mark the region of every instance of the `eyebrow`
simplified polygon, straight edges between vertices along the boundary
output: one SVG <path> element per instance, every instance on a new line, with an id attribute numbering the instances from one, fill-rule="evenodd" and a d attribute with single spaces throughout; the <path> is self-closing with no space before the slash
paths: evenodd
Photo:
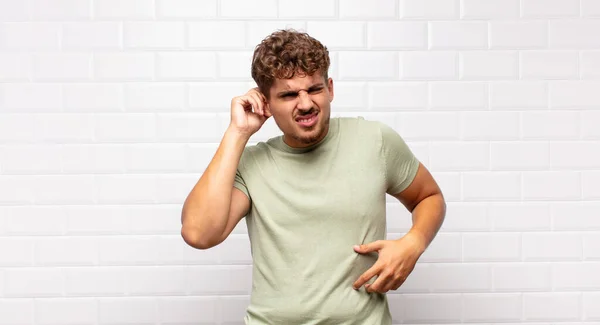
<path id="1" fill-rule="evenodd" d="M 283 97 L 289 95 L 295 95 L 301 90 L 286 90 L 278 93 L 277 94 L 278 97 Z M 315 84 L 309 87 L 308 90 L 312 90 L 316 88 L 320 88 L 324 87 L 324 83 L 317 83 L 319 84 Z"/>

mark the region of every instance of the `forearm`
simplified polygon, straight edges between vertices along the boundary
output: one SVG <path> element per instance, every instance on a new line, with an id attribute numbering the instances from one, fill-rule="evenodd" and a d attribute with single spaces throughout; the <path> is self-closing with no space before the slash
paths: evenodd
<path id="1" fill-rule="evenodd" d="M 183 227 L 204 233 L 212 234 L 224 230 L 227 224 L 227 219 L 231 202 L 231 197 L 236 171 L 240 158 L 248 139 L 228 129 L 224 136 L 213 158 L 200 178 L 186 199 L 182 211 L 182 223 Z"/>
<path id="2" fill-rule="evenodd" d="M 434 239 L 442 225 L 445 218 L 446 208 L 445 201 L 441 192 L 427 197 L 419 202 L 412 212 L 412 220 L 413 224 L 409 232 L 421 238 L 421 250 L 424 251 Z"/>

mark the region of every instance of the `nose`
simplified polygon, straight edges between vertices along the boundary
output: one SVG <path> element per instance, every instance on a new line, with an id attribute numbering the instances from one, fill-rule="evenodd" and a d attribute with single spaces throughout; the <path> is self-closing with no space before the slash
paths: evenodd
<path id="1" fill-rule="evenodd" d="M 298 101 L 297 108 L 301 110 L 308 110 L 312 108 L 313 104 L 313 103 L 308 93 L 304 91 L 300 91 L 298 95 Z"/>

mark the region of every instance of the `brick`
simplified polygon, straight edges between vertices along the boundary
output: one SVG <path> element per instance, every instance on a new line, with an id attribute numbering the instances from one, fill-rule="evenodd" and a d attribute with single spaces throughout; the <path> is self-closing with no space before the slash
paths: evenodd
<path id="1" fill-rule="evenodd" d="M 146 19 L 153 18 L 155 10 L 153 0 L 94 0 L 94 17 L 101 19 Z M 174 2 L 177 0 L 173 0 L 170 2 Z"/>
<path id="2" fill-rule="evenodd" d="M 34 319 L 35 315 L 34 308 L 34 299 L 12 299 L 10 298 L 6 299 L 0 299 L 0 325 L 27 325 L 34 324 Z"/>
<path id="3" fill-rule="evenodd" d="M 585 171 L 581 173 L 582 185 L 582 199 L 596 199 L 600 198 L 600 173 L 596 171 Z"/>
<path id="4" fill-rule="evenodd" d="M 346 111 L 363 111 L 369 106 L 368 99 L 373 97 L 369 95 L 367 83 L 363 82 L 341 82 L 334 83 L 335 102 L 337 107 Z"/>
<path id="5" fill-rule="evenodd" d="M 504 234 L 500 233 L 493 234 L 488 233 L 484 234 L 463 234 L 463 262 L 486 262 L 509 261 L 519 261 L 520 257 L 520 234 L 508 233 Z"/>
<path id="6" fill-rule="evenodd" d="M 250 303 L 250 296 L 222 296 L 217 301 L 218 311 L 221 317 L 221 321 L 225 324 L 234 324 L 242 319 L 246 314 L 247 307 Z"/>
<path id="7" fill-rule="evenodd" d="M 477 110 L 486 108 L 488 104 L 488 87 L 485 83 L 475 82 L 432 82 L 430 85 L 430 109 Z"/>
<path id="8" fill-rule="evenodd" d="M 522 313 L 522 298 L 520 294 L 502 294 L 495 293 L 491 294 L 467 294 L 462 296 L 463 305 L 464 319 L 471 322 L 476 321 L 484 322 L 487 321 L 520 321 Z"/>
<path id="9" fill-rule="evenodd" d="M 150 204 L 152 205 L 131 206 L 119 210 L 128 221 L 129 225 L 128 232 L 132 234 L 177 235 L 174 239 L 170 237 L 163 240 L 167 243 L 163 245 L 173 247 L 179 249 L 185 248 L 188 251 L 187 245 L 184 246 L 180 238 L 181 225 L 180 221 L 171 217 L 172 215 L 181 213 L 181 208 L 180 204 L 169 205 L 165 204 Z"/>
<path id="10" fill-rule="evenodd" d="M 235 97 L 241 96 L 247 93 L 251 89 L 247 83 L 243 82 L 197 82 L 189 86 L 190 100 L 189 105 L 191 109 L 202 109 L 202 112 L 206 112 L 209 108 L 215 111 L 226 112 L 230 112 L 231 101 Z"/>
<path id="11" fill-rule="evenodd" d="M 443 232 L 461 232 L 484 231 L 489 231 L 491 227 L 490 217 L 484 204 L 468 202 L 455 202 L 448 204 L 447 215 L 440 231 Z"/>
<path id="12" fill-rule="evenodd" d="M 558 230 L 586 231 L 589 230 L 600 230 L 600 222 L 596 215 L 597 212 L 600 207 L 600 203 L 594 202 L 554 202 L 551 207 L 553 229 Z"/>
<path id="13" fill-rule="evenodd" d="M 522 17 L 527 18 L 545 18 L 568 17 L 578 17 L 580 12 L 579 6 L 580 2 L 579 0 L 522 0 Z"/>
<path id="14" fill-rule="evenodd" d="M 0 238 L 0 253 L 3 257 L 0 262 L 0 266 L 5 267 L 18 267 L 33 266 L 34 262 L 34 243 L 32 240 L 24 238 L 14 238 L 9 237 L 5 238 Z M 2 304 L 0 301 L 0 307 Z M 2 314 L 0 311 L 0 317 Z"/>
<path id="15" fill-rule="evenodd" d="M 62 146 L 59 152 L 61 157 L 63 173 L 123 173 L 125 170 L 125 161 L 126 147 L 122 145 L 104 144 L 68 144 Z"/>
<path id="16" fill-rule="evenodd" d="M 25 21 L 29 20 L 30 15 L 31 11 L 31 3 L 22 1 L 21 2 L 17 2 L 10 0 L 0 0 L 0 22 L 6 22 Z"/>
<path id="17" fill-rule="evenodd" d="M 129 83 L 124 86 L 124 104 L 125 110 L 130 112 L 151 111 L 181 111 L 186 105 L 186 86 L 184 83 L 162 82 L 146 82 L 142 83 Z"/>
<path id="18" fill-rule="evenodd" d="M 522 195 L 525 200 L 544 200 L 548 199 L 555 200 L 569 200 L 581 198 L 581 185 L 580 174 L 576 172 L 566 171 L 530 171 L 522 173 L 523 180 Z M 547 185 L 552 183 L 552 187 Z"/>
<path id="19" fill-rule="evenodd" d="M 522 292 L 535 291 L 551 291 L 551 265 L 547 263 L 499 263 L 493 265 L 493 287 L 495 291 L 505 292 L 524 291 Z"/>
<path id="20" fill-rule="evenodd" d="M 317 39 L 329 49 L 331 50 L 347 48 L 365 48 L 366 30 L 366 24 L 363 22 L 345 21 L 325 22 L 313 21 L 315 22 L 308 22 L 306 31 L 313 37 Z"/>
<path id="21" fill-rule="evenodd" d="M 111 296 L 116 296 L 123 295 L 126 291 L 125 273 L 121 267 L 110 267 L 97 266 L 93 267 L 71 268 L 65 269 L 65 290 L 67 296 L 90 296 L 94 297 Z"/>
<path id="22" fill-rule="evenodd" d="M 492 109 L 509 109 L 513 110 L 518 109 L 525 109 L 546 108 L 548 105 L 548 87 L 544 82 L 526 81 L 516 81 L 512 82 L 508 81 L 500 81 L 491 83 L 490 88 L 490 104 Z"/>
<path id="23" fill-rule="evenodd" d="M 60 298 L 56 299 L 40 299 L 35 301 L 36 317 L 36 322 L 41 325 L 52 325 L 59 324 L 63 325 L 74 324 L 96 324 L 98 315 L 97 304 L 94 298 Z"/>
<path id="24" fill-rule="evenodd" d="M 45 175 L 38 176 L 33 188 L 34 194 L 34 204 L 90 204 L 94 202 L 94 177 L 91 175 Z"/>
<path id="25" fill-rule="evenodd" d="M 65 234 L 66 226 L 66 215 L 63 207 L 57 206 L 17 206 L 11 207 L 8 211 L 8 215 L 6 221 L 6 233 L 11 235 L 34 236 L 53 236 Z M 26 183 L 24 180 L 20 180 L 21 184 Z M 3 182 L 8 181 L 4 177 Z"/>
<path id="26" fill-rule="evenodd" d="M 460 80 L 480 80 L 503 79 L 518 79 L 518 56 L 516 52 L 508 51 L 489 51 L 484 52 L 474 51 L 460 52 Z"/>
<path id="27" fill-rule="evenodd" d="M 4 297 L 40 298 L 41 297 L 59 297 L 63 295 L 64 291 L 64 276 L 62 270 L 55 268 L 9 268 L 4 271 L 5 286 L 4 287 Z"/>
<path id="28" fill-rule="evenodd" d="M 428 95 L 428 88 L 426 83 L 422 82 L 368 82 L 370 106 L 373 109 L 390 111 L 397 110 L 423 110 L 427 107 Z M 341 96 L 336 90 L 337 97 L 343 97 L 343 92 Z M 336 98 L 336 102 L 338 102 L 339 98 Z"/>
<path id="29" fill-rule="evenodd" d="M 153 297 L 107 297 L 98 299 L 98 324 L 123 324 L 134 323 L 139 324 L 156 323 L 158 316 L 158 303 L 157 298 Z"/>
<path id="30" fill-rule="evenodd" d="M 600 51 L 582 51 L 579 58 L 581 79 L 600 79 Z"/>
<path id="31" fill-rule="evenodd" d="M 439 233 L 434 240 L 420 258 L 419 260 L 426 263 L 433 262 L 461 262 L 462 254 L 462 243 L 460 234 L 448 233 Z M 427 278 L 425 282 L 428 283 Z"/>
<path id="32" fill-rule="evenodd" d="M 120 84 L 109 83 L 96 84 L 78 83 L 76 84 L 67 84 L 63 85 L 63 95 L 65 111 L 70 112 L 115 112 L 123 110 L 124 91 Z"/>
<path id="33" fill-rule="evenodd" d="M 600 3 L 594 0 L 582 0 L 581 3 L 581 8 L 582 16 L 585 17 L 600 17 Z"/>
<path id="34" fill-rule="evenodd" d="M 37 239 L 35 243 L 35 260 L 36 266 L 91 266 L 97 264 L 98 258 L 98 247 L 95 238 L 73 237 L 59 237 L 57 238 L 49 238 Z"/>
<path id="35" fill-rule="evenodd" d="M 244 22 L 232 21 L 220 21 L 218 22 L 192 22 L 188 24 L 188 46 L 192 48 L 211 48 L 242 49 L 245 45 L 245 26 Z"/>
<path id="36" fill-rule="evenodd" d="M 600 262 L 589 262 L 583 263 L 577 262 L 579 263 L 557 263 L 553 264 L 553 287 L 561 291 L 584 290 L 582 291 L 592 290 L 600 288 L 600 280 L 597 276 L 600 272 Z"/>
<path id="37" fill-rule="evenodd" d="M 580 124 L 578 112 L 552 111 L 544 111 L 542 112 L 523 112 L 521 115 L 521 134 L 524 139 L 533 140 L 542 140 L 577 139 L 579 136 Z"/>
<path id="38" fill-rule="evenodd" d="M 359 51 L 345 52 L 339 53 L 339 59 L 340 79 L 344 80 L 349 79 L 362 79 L 392 80 L 397 78 L 398 62 L 397 54 L 393 52 Z"/>
<path id="39" fill-rule="evenodd" d="M 538 49 L 547 47 L 548 30 L 547 23 L 543 21 L 492 21 L 489 28 L 490 40 L 489 44 L 491 49 Z"/>
<path id="40" fill-rule="evenodd" d="M 514 140 L 519 138 L 519 112 L 505 112 L 483 111 L 477 112 L 475 111 L 461 112 L 461 139 L 470 140 Z"/>
<path id="41" fill-rule="evenodd" d="M 584 319 L 589 320 L 600 320 L 600 311 L 597 307 L 600 303 L 600 295 L 597 293 L 583 293 L 583 311 Z"/>
<path id="42" fill-rule="evenodd" d="M 488 47 L 488 30 L 487 23 L 463 21 L 447 21 L 443 22 L 429 22 L 429 49 L 483 49 Z"/>
<path id="43" fill-rule="evenodd" d="M 76 235 L 120 235 L 128 234 L 130 230 L 128 219 L 130 218 L 125 214 L 128 208 L 113 206 L 106 206 L 95 205 L 91 206 L 76 206 L 62 207 L 65 211 L 67 220 L 66 223 L 66 233 L 71 236 Z M 152 213 L 149 213 L 147 222 L 152 223 Z"/>
<path id="44" fill-rule="evenodd" d="M 420 52 L 421 51 L 408 51 L 400 54 L 400 78 L 407 80 L 458 80 L 458 56 L 456 52 L 448 51 Z"/>
<path id="45" fill-rule="evenodd" d="M 576 321 L 580 320 L 581 293 L 569 293 L 557 292 L 555 293 L 527 293 L 523 295 L 523 319 L 526 321 Z"/>
<path id="46" fill-rule="evenodd" d="M 600 106 L 600 94 L 598 90 L 600 86 L 600 81 L 581 81 L 572 80 L 568 81 L 552 81 L 550 84 L 550 105 L 554 108 L 594 108 Z"/>
<path id="47" fill-rule="evenodd" d="M 29 79 L 32 73 L 32 69 L 31 64 L 32 56 L 28 54 L 4 53 L 0 53 L 0 81 L 24 81 Z"/>
<path id="48" fill-rule="evenodd" d="M 34 55 L 33 60 L 33 80 L 38 81 L 82 81 L 89 80 L 91 76 L 91 63 L 92 57 L 88 54 L 69 54 L 61 53 L 59 54 L 52 54 Z"/>
<path id="49" fill-rule="evenodd" d="M 212 297 L 163 297 L 158 300 L 158 320 L 162 323 L 193 324 L 213 324 L 219 322 L 219 315 L 227 315 L 216 308 L 221 306 L 220 298 Z M 231 321 L 238 321 L 243 319 L 243 315 L 237 319 Z"/>
<path id="50" fill-rule="evenodd" d="M 592 169 L 600 165 L 600 152 L 597 148 L 598 144 L 590 141 L 584 142 L 577 141 L 577 142 L 568 141 L 568 142 L 559 141 L 550 143 L 549 158 L 550 156 L 550 166 L 554 169 Z"/>
<path id="51" fill-rule="evenodd" d="M 521 178 L 519 173 L 515 172 L 471 172 L 462 174 L 463 194 L 463 199 L 470 201 L 495 201 L 518 200 L 521 196 Z"/>
<path id="52" fill-rule="evenodd" d="M 402 296 L 402 302 L 404 315 L 403 320 L 407 323 L 450 323 L 454 322 L 458 323 L 462 318 L 462 302 L 459 294 L 406 294 Z M 433 314 L 431 310 L 437 310 Z"/>
<path id="53" fill-rule="evenodd" d="M 121 28 L 120 23 L 114 22 L 94 22 L 92 23 L 67 23 L 63 25 L 62 42 L 62 48 L 68 50 L 94 50 L 107 49 L 118 50 L 121 46 Z"/>
<path id="54" fill-rule="evenodd" d="M 158 116 L 157 129 L 158 138 L 162 141 L 169 142 L 169 141 L 182 142 L 210 141 L 220 141 L 225 130 L 219 126 L 216 114 L 189 114 L 161 114 Z"/>
<path id="55" fill-rule="evenodd" d="M 582 257 L 582 237 L 577 234 L 569 233 L 524 233 L 522 239 L 522 246 L 523 259 L 526 261 L 579 261 Z"/>
<path id="56" fill-rule="evenodd" d="M 161 295 L 175 295 L 186 291 L 186 269 L 182 266 L 163 266 L 159 267 L 149 266 L 140 266 L 136 267 L 128 267 L 121 269 L 124 273 L 128 294 L 136 296 Z"/>
<path id="57" fill-rule="evenodd" d="M 111 113 L 94 115 L 94 129 L 93 127 L 94 139 L 97 142 L 117 142 L 121 143 L 143 141 L 141 142 L 155 141 L 157 133 L 156 116 L 150 113 L 127 114 Z"/>
<path id="58" fill-rule="evenodd" d="M 285 21 L 287 20 L 270 21 L 252 20 L 241 26 L 234 25 L 227 27 L 233 30 L 238 30 L 235 35 L 230 36 L 235 40 L 235 45 L 240 44 L 237 40 L 240 35 L 244 36 L 244 28 L 246 35 L 245 47 L 252 50 L 266 37 L 277 30 L 291 28 L 300 31 L 305 32 L 307 23 L 302 21 Z"/>
<path id="59" fill-rule="evenodd" d="M 61 110 L 63 103 L 61 95 L 61 87 L 59 84 L 39 83 L 9 83 L 4 85 L 4 109 L 10 112 L 26 113 L 37 113 L 58 112 Z"/>
<path id="60" fill-rule="evenodd" d="M 181 144 L 157 144 L 147 145 L 141 144 L 137 145 L 129 146 L 125 154 L 125 168 L 130 173 L 152 173 L 175 172 L 182 172 L 185 168 L 185 147 Z"/>
<path id="61" fill-rule="evenodd" d="M 498 202 L 490 204 L 488 208 L 489 217 L 491 220 L 493 231 L 517 231 L 521 232 L 530 231 L 551 230 L 551 221 L 549 204 L 544 202 L 518 202 L 514 203 L 510 202 Z"/>
<path id="62" fill-rule="evenodd" d="M 14 23 L 7 23 L 0 25 L 0 48 L 12 50 L 41 50 L 46 51 L 55 50 L 59 50 L 60 46 L 60 36 L 61 24 L 53 22 L 16 22 Z"/>
<path id="63" fill-rule="evenodd" d="M 569 51 L 545 51 L 533 50 L 531 51 L 522 51 L 520 54 L 520 74 L 522 79 L 577 79 L 579 74 L 579 65 L 577 52 Z"/>
<path id="64" fill-rule="evenodd" d="M 3 174 L 36 174 L 51 173 L 55 174 L 61 172 L 61 164 L 60 147 L 55 145 L 43 145 L 34 144 L 30 145 L 11 145 L 4 148 L 0 147 L 0 158 Z"/>
<path id="65" fill-rule="evenodd" d="M 213 18 L 217 16 L 218 4 L 217 0 L 196 1 L 192 0 L 156 0 L 157 16 L 161 18 Z"/>
<path id="66" fill-rule="evenodd" d="M 491 142 L 491 166 L 492 170 L 540 170 L 548 169 L 550 165 L 549 154 L 549 145 L 547 142 L 533 141 L 523 142 L 505 141 Z"/>
<path id="67" fill-rule="evenodd" d="M 34 20 L 74 20 L 91 19 L 91 0 L 32 0 L 32 16 Z"/>
<path id="68" fill-rule="evenodd" d="M 365 19 L 378 18 L 392 18 L 396 17 L 396 1 L 392 0 L 375 0 L 367 4 L 365 2 L 358 0 L 347 0 L 339 3 L 339 12 L 340 18 L 361 18 Z"/>
<path id="69" fill-rule="evenodd" d="M 391 291 L 388 293 L 394 293 L 396 292 L 400 294 L 421 293 L 427 293 L 430 286 L 427 280 L 430 275 L 429 269 L 431 264 L 419 264 L 421 265 L 416 265 L 414 269 L 408 277 L 402 284 L 400 288 L 395 291 Z"/>
<path id="70" fill-rule="evenodd" d="M 219 79 L 224 80 L 250 81 L 252 80 L 251 73 L 251 66 L 253 53 L 244 51 L 233 51 L 229 52 L 217 52 L 217 63 L 216 72 Z"/>
<path id="71" fill-rule="evenodd" d="M 123 26 L 123 43 L 125 48 L 130 49 L 180 49 L 184 47 L 185 43 L 185 26 L 183 22 L 158 21 L 152 22 L 126 22 Z"/>
<path id="72" fill-rule="evenodd" d="M 600 260 L 600 238 L 596 232 L 590 232 L 592 233 L 587 233 L 583 235 L 583 250 L 584 260 L 588 261 L 593 260 L 597 261 Z M 596 227 L 592 225 L 591 229 L 595 229 Z"/>
<path id="73" fill-rule="evenodd" d="M 456 202 L 461 200 L 461 180 L 459 172 L 438 172 L 440 173 L 433 172 L 432 174 L 442 191 L 447 202 Z"/>
<path id="74" fill-rule="evenodd" d="M 487 19 L 496 20 L 517 19 L 520 15 L 520 0 L 461 0 L 461 19 Z"/>
<path id="75" fill-rule="evenodd" d="M 194 266 L 187 268 L 186 278 L 184 280 L 187 285 L 188 293 L 196 295 L 212 295 L 216 294 L 223 295 L 246 295 L 250 293 L 251 287 L 251 277 L 252 267 L 247 265 L 241 266 L 228 266 Z"/>
<path id="76" fill-rule="evenodd" d="M 9 204 L 31 204 L 34 199 L 34 192 L 32 186 L 34 182 L 32 178 L 27 176 L 13 176 L 5 175 L 0 177 L 1 182 L 0 185 L 0 203 Z"/>
<path id="77" fill-rule="evenodd" d="M 454 140 L 458 139 L 459 131 L 458 125 L 459 121 L 459 114 L 452 112 L 438 112 L 426 113 L 413 112 L 409 113 L 400 113 L 398 119 L 399 119 L 400 129 L 403 133 L 405 140 Z M 427 119 L 424 118 L 424 114 L 427 114 Z"/>
<path id="78" fill-rule="evenodd" d="M 490 152 L 489 143 L 477 142 L 466 142 L 460 143 L 450 142 L 434 142 L 430 144 L 430 158 L 429 168 L 433 171 L 468 171 L 489 170 L 490 159 L 489 150 Z"/>
<path id="79" fill-rule="evenodd" d="M 459 5 L 458 0 L 426 0 L 422 1 L 414 0 L 400 0 L 400 17 L 403 18 L 432 19 L 454 19 L 459 17 Z"/>
<path id="80" fill-rule="evenodd" d="M 220 8 L 220 16 L 228 18 L 277 18 L 277 0 L 256 0 L 251 2 L 247 1 L 231 0 L 219 0 Z"/>
<path id="81" fill-rule="evenodd" d="M 591 30 L 600 30 L 600 21 L 594 20 L 564 19 L 566 20 L 553 20 L 549 22 L 549 48 L 556 49 L 596 49 L 600 48 L 600 38 L 594 37 L 587 37 L 587 32 Z"/>
<path id="82" fill-rule="evenodd" d="M 162 175 L 158 175 L 157 180 L 157 185 L 156 202 L 160 204 L 177 204 L 181 202 L 181 197 L 185 198 L 189 193 L 190 189 L 198 182 L 198 176 L 186 174 L 164 174 Z"/>
<path id="83" fill-rule="evenodd" d="M 148 53 L 122 53 L 95 53 L 93 61 L 93 75 L 95 80 L 130 81 L 152 80 L 154 76 L 155 63 L 154 54 Z"/>
<path id="84" fill-rule="evenodd" d="M 95 180 L 96 198 L 97 202 L 107 204 L 142 203 L 148 203 L 153 202 L 156 198 L 157 186 L 155 177 L 151 175 L 96 175 Z"/>
<path id="85" fill-rule="evenodd" d="M 296 3 L 288 1 L 278 1 L 278 18 L 333 18 L 336 16 L 336 0 L 305 0 L 301 6 Z M 318 7 L 318 11 L 314 9 Z"/>
<path id="86" fill-rule="evenodd" d="M 367 23 L 367 44 L 369 48 L 374 49 L 421 49 L 423 50 L 427 48 L 427 22 L 408 22 L 386 21 L 371 21 Z"/>

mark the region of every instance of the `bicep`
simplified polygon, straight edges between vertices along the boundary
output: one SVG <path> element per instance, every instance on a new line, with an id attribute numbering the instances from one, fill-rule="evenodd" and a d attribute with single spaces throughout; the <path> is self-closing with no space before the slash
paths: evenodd
<path id="1" fill-rule="evenodd" d="M 411 212 L 420 201 L 432 195 L 442 193 L 437 183 L 426 167 L 420 162 L 416 174 L 411 183 L 408 187 L 399 193 L 392 195 L 395 197 Z"/>
<path id="2" fill-rule="evenodd" d="M 246 194 L 239 189 L 235 187 L 233 187 L 229 212 L 226 228 L 225 229 L 221 241 L 223 241 L 229 236 L 240 220 L 248 214 L 250 209 L 250 200 Z"/>

